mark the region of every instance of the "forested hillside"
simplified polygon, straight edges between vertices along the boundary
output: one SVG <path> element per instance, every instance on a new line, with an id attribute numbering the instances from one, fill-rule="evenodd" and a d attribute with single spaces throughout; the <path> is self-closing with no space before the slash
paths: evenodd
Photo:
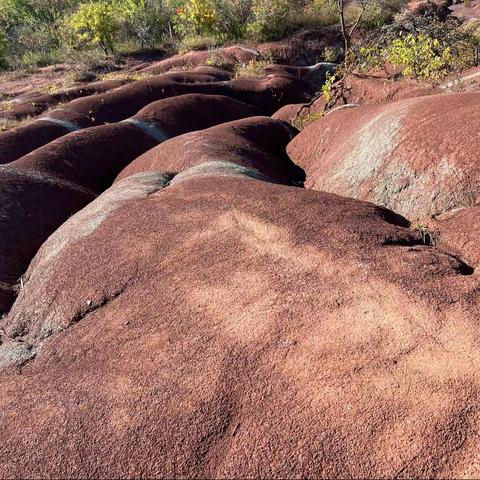
<path id="1" fill-rule="evenodd" d="M 80 52 L 95 49 L 102 50 L 105 54 L 140 49 L 161 47 L 167 44 L 181 50 L 204 48 L 239 40 L 260 41 L 278 39 L 302 27 L 321 27 L 337 23 L 339 19 L 338 6 L 336 0 L 100 0 L 96 1 L 64 0 L 0 0 L 0 52 L 3 67 L 42 66 L 62 61 Z M 363 10 L 360 26 L 367 29 L 377 28 L 390 22 L 403 6 L 403 0 L 369 0 L 365 6 L 354 3 L 344 8 L 347 22 L 356 20 Z"/>

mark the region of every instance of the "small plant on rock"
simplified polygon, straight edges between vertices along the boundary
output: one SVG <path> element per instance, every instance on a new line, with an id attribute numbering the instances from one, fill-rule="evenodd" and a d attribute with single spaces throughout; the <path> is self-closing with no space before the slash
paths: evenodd
<path id="1" fill-rule="evenodd" d="M 267 53 L 258 58 L 253 59 L 246 63 L 240 63 L 236 65 L 235 72 L 235 76 L 240 77 L 249 78 L 247 77 L 256 78 L 260 78 L 265 76 L 265 71 L 267 67 L 273 63 L 273 59 L 271 55 Z"/>
<path id="2" fill-rule="evenodd" d="M 332 87 L 336 80 L 336 79 L 335 75 L 330 74 L 332 73 L 327 72 L 325 84 L 322 87 L 322 93 L 325 100 L 325 103 L 328 104 L 332 99 L 333 98 L 332 93 Z"/>
<path id="3" fill-rule="evenodd" d="M 308 112 L 308 113 L 301 115 L 299 115 L 293 119 L 292 123 L 292 127 L 293 126 L 299 130 L 303 130 L 307 126 L 323 117 L 324 113 L 322 112 Z"/>

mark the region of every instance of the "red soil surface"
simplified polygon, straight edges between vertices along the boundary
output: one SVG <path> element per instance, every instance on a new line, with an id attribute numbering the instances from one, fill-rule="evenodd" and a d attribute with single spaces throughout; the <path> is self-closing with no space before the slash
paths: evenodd
<path id="1" fill-rule="evenodd" d="M 295 166 L 285 154 L 285 147 L 295 135 L 296 131 L 287 124 L 264 117 L 253 117 L 222 124 L 209 129 L 185 134 L 170 140 L 148 151 L 129 164 L 118 176 L 117 181 L 132 175 L 143 172 L 178 172 L 216 160 L 235 164 L 248 169 L 255 170 L 258 174 L 266 177 L 271 181 L 288 184 L 303 184 L 304 178 L 304 171 Z"/>
<path id="2" fill-rule="evenodd" d="M 445 94 L 408 99 L 383 105 L 374 105 L 333 111 L 307 127 L 288 147 L 289 155 L 295 163 L 305 169 L 307 176 L 306 187 L 326 191 L 370 201 L 390 208 L 412 219 L 425 218 L 465 205 L 472 194 L 476 195 L 479 170 L 475 160 L 478 148 L 478 109 L 480 105 L 480 96 L 476 93 Z"/>
<path id="3" fill-rule="evenodd" d="M 206 64 L 158 75 L 71 101 L 0 137 L 0 262 L 0 478 L 479 478 L 480 297 L 477 266 L 480 259 L 478 217 L 479 170 L 477 166 L 479 93 L 449 93 L 412 82 L 386 84 L 379 79 L 348 77 L 345 97 L 335 96 L 337 107 L 299 132 L 286 122 L 316 91 L 326 68 L 315 61 L 270 67 L 264 79 L 232 79 L 230 72 Z M 300 45 L 289 40 L 276 46 L 301 58 Z M 324 110 L 320 99 L 307 112 Z M 344 108 L 343 103 L 364 103 L 360 107 Z M 304 47 L 306 60 L 315 47 Z M 239 55 L 238 46 L 224 52 Z M 308 42 L 307 32 L 295 38 Z"/>
<path id="4" fill-rule="evenodd" d="M 431 221 L 429 226 L 437 237 L 439 242 L 449 248 L 458 252 L 467 262 L 476 267 L 480 266 L 480 248 L 478 240 L 480 237 L 480 210 L 478 206 L 473 206 L 453 210 L 442 215 Z"/>
<path id="5" fill-rule="evenodd" d="M 1 424 L 2 477 L 244 477 L 355 477 L 370 478 L 404 476 L 472 477 L 479 473 L 473 461 L 479 446 L 474 426 L 478 418 L 477 386 L 478 282 L 468 266 L 448 252 L 422 245 L 420 234 L 409 229 L 406 219 L 373 205 L 328 194 L 254 180 L 233 170 L 230 175 L 212 169 L 209 175 L 191 174 L 172 182 L 160 173 L 141 174 L 124 179 L 59 229 L 42 248 L 27 272 L 26 284 L 3 326 L 6 336 L 0 353 L 4 363 L 0 404 L 3 414 Z"/>
<path id="6" fill-rule="evenodd" d="M 157 100 L 189 93 L 201 93 L 227 96 L 256 106 L 263 109 L 265 113 L 270 114 L 284 104 L 306 100 L 313 92 L 313 87 L 306 80 L 287 75 L 273 75 L 259 79 L 249 79 L 237 78 L 230 81 L 218 81 L 214 75 L 207 76 L 197 73 L 186 72 L 160 75 L 128 84 L 104 93 L 76 99 L 46 113 L 34 121 L 17 127 L 0 134 L 0 164 L 11 162 L 53 140 L 74 130 L 96 125 L 120 121 L 132 116 L 140 109 Z"/>
<path id="7" fill-rule="evenodd" d="M 214 95 L 190 94 L 151 103 L 128 121 L 84 129 L 64 136 L 3 167 L 0 171 L 0 182 L 3 200 L 0 204 L 0 246 L 5 253 L 0 262 L 0 285 L 3 285 L 0 306 L 0 312 L 7 311 L 13 300 L 16 286 L 20 277 L 43 242 L 71 215 L 85 206 L 110 185 L 121 170 L 137 157 L 162 141 L 183 133 L 209 127 L 225 121 L 258 115 L 259 111 L 251 106 L 226 97 Z M 203 115 L 191 115 L 196 111 L 203 111 Z M 284 149 L 291 137 L 282 142 Z M 27 206 L 33 202 L 34 209 Z"/>

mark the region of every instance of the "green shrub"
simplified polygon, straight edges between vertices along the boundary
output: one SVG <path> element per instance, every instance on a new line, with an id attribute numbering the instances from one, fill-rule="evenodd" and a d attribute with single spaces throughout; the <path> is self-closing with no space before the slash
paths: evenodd
<path id="1" fill-rule="evenodd" d="M 0 30 L 0 68 L 4 68 L 7 64 L 6 60 L 5 55 L 7 51 L 7 41 L 5 35 Z"/>
<path id="2" fill-rule="evenodd" d="M 447 74 L 449 65 L 452 60 L 451 48 L 438 40 L 425 35 L 416 36 L 409 34 L 393 40 L 389 53 L 389 61 L 394 65 L 404 66 L 402 73 L 405 76 L 428 79 L 435 79 Z"/>
<path id="3" fill-rule="evenodd" d="M 246 63 L 240 63 L 236 66 L 235 71 L 235 77 L 252 78 L 260 78 L 265 76 L 265 70 L 273 61 L 269 58 L 260 58 L 256 59 L 253 59 Z"/>
<path id="4" fill-rule="evenodd" d="M 332 63 L 337 61 L 339 54 L 338 50 L 332 47 L 327 46 L 326 48 L 325 46 L 323 53 L 323 57 L 324 61 L 328 62 L 332 62 Z"/>
<path id="5" fill-rule="evenodd" d="M 287 19 L 293 4 L 287 0 L 253 0 L 252 7 L 253 21 L 247 25 L 247 31 L 251 37 L 257 40 L 268 40 L 277 39 L 283 36 L 287 30 Z"/>
<path id="6" fill-rule="evenodd" d="M 370 0 L 365 5 L 365 9 L 360 24 L 363 29 L 370 30 L 377 29 L 389 24 L 394 20 L 395 16 L 401 12 L 405 4 L 404 0 Z"/>
<path id="7" fill-rule="evenodd" d="M 328 104 L 332 99 L 332 87 L 336 80 L 336 77 L 328 72 L 327 71 L 326 80 L 322 88 L 322 93 L 325 100 L 325 103 Z"/>
<path id="8" fill-rule="evenodd" d="M 335 0 L 313 0 L 311 6 L 312 11 L 316 13 L 319 17 L 321 24 L 326 25 L 331 25 L 337 23 L 339 20 L 339 15 Z"/>
<path id="9" fill-rule="evenodd" d="M 219 42 L 218 38 L 211 36 L 205 36 L 198 35 L 194 36 L 189 36 L 184 38 L 179 49 L 179 52 L 182 53 L 194 50 L 206 50 L 211 49 L 217 46 Z"/>
<path id="10" fill-rule="evenodd" d="M 405 15 L 393 23 L 372 31 L 364 40 L 363 45 L 355 51 L 357 64 L 361 71 L 366 71 L 390 63 L 407 66 L 403 73 L 408 76 L 431 79 L 435 79 L 452 71 L 456 71 L 480 64 L 480 22 L 474 21 L 465 22 L 455 17 L 449 17 L 445 20 L 439 20 L 435 8 L 426 15 Z"/>
<path id="11" fill-rule="evenodd" d="M 218 33 L 217 25 L 218 21 L 218 15 L 213 0 L 187 0 L 182 7 L 177 8 L 174 20 L 175 29 L 182 37 L 208 35 L 214 35 Z"/>
<path id="12" fill-rule="evenodd" d="M 310 124 L 318 120 L 323 117 L 324 113 L 322 112 L 308 112 L 308 113 L 297 115 L 299 116 L 295 117 L 291 123 L 293 126 L 299 130 L 302 130 Z"/>
<path id="13" fill-rule="evenodd" d="M 247 26 L 251 19 L 253 14 L 252 9 L 252 0 L 214 0 L 217 14 L 217 28 L 218 34 L 222 39 L 231 40 L 236 40 L 244 38 L 247 33 Z"/>
<path id="14" fill-rule="evenodd" d="M 117 0 L 113 5 L 115 13 L 120 30 L 125 42 L 130 38 L 134 38 L 142 50 L 147 46 L 154 48 L 156 44 L 160 41 L 166 33 L 168 28 L 168 21 L 167 10 L 162 8 L 162 4 L 157 0 Z"/>
<path id="15" fill-rule="evenodd" d="M 83 44 L 91 46 L 100 46 L 107 56 L 110 50 L 113 54 L 114 48 L 114 38 L 119 28 L 116 16 L 112 4 L 106 1 L 100 1 L 96 3 L 89 3 L 81 4 L 78 10 L 71 16 L 71 26 L 76 34 L 79 41 Z"/>
<path id="16" fill-rule="evenodd" d="M 235 67 L 231 63 L 226 61 L 222 55 L 217 51 L 212 51 L 209 56 L 205 63 L 210 66 L 220 68 L 225 70 L 230 71 L 234 70 Z"/>
<path id="17" fill-rule="evenodd" d="M 380 68 L 385 69 L 387 58 L 388 60 L 388 48 L 385 48 L 378 44 L 376 43 L 364 47 L 360 47 L 356 60 L 358 68 L 361 73 L 366 73 L 372 69 Z"/>

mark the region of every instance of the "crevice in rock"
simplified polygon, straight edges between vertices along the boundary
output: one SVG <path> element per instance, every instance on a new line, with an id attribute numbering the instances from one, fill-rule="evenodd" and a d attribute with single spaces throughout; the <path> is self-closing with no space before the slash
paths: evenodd
<path id="1" fill-rule="evenodd" d="M 475 272 L 475 268 L 470 265 L 458 256 L 454 254 L 448 252 L 444 252 L 444 255 L 446 255 L 453 259 L 455 261 L 455 265 L 453 267 L 455 271 L 462 275 L 467 276 L 471 275 Z"/>
<path id="2" fill-rule="evenodd" d="M 35 359 L 37 355 L 40 351 L 44 342 L 49 338 L 64 331 L 83 320 L 89 315 L 102 308 L 117 298 L 126 291 L 133 281 L 129 280 L 110 295 L 105 295 L 95 302 L 88 300 L 85 306 L 79 310 L 77 312 L 66 325 L 56 330 L 50 330 L 41 338 L 36 342 L 31 342 L 21 337 L 20 335 L 10 336 L 0 327 L 0 369 L 11 367 L 17 367 L 20 374 L 25 366 Z"/>
<path id="3" fill-rule="evenodd" d="M 382 242 L 382 246 L 400 246 L 404 247 L 423 246 L 434 246 L 426 241 L 428 240 L 419 235 L 417 236 L 410 235 L 412 236 L 406 236 L 402 237 L 398 236 L 385 238 Z"/>
<path id="4" fill-rule="evenodd" d="M 64 330 L 70 326 L 75 324 L 79 322 L 89 315 L 97 310 L 102 308 L 112 301 L 119 297 L 130 286 L 131 282 L 127 282 L 117 290 L 110 295 L 103 296 L 99 301 L 95 302 L 88 300 L 85 306 L 78 311 L 72 318 L 67 327 L 59 331 Z M 60 333 L 58 331 L 54 333 Z"/>
<path id="5" fill-rule="evenodd" d="M 421 251 L 426 248 L 434 248 L 437 244 L 426 243 L 424 236 L 416 237 L 410 236 L 412 237 L 390 237 L 384 240 L 381 245 L 389 247 L 391 246 L 408 247 L 414 251 Z M 456 273 L 466 276 L 472 275 L 475 271 L 475 268 L 470 265 L 458 255 L 438 248 L 437 253 L 452 260 L 451 265 L 452 270 Z M 419 247 L 421 248 L 414 248 Z"/>

